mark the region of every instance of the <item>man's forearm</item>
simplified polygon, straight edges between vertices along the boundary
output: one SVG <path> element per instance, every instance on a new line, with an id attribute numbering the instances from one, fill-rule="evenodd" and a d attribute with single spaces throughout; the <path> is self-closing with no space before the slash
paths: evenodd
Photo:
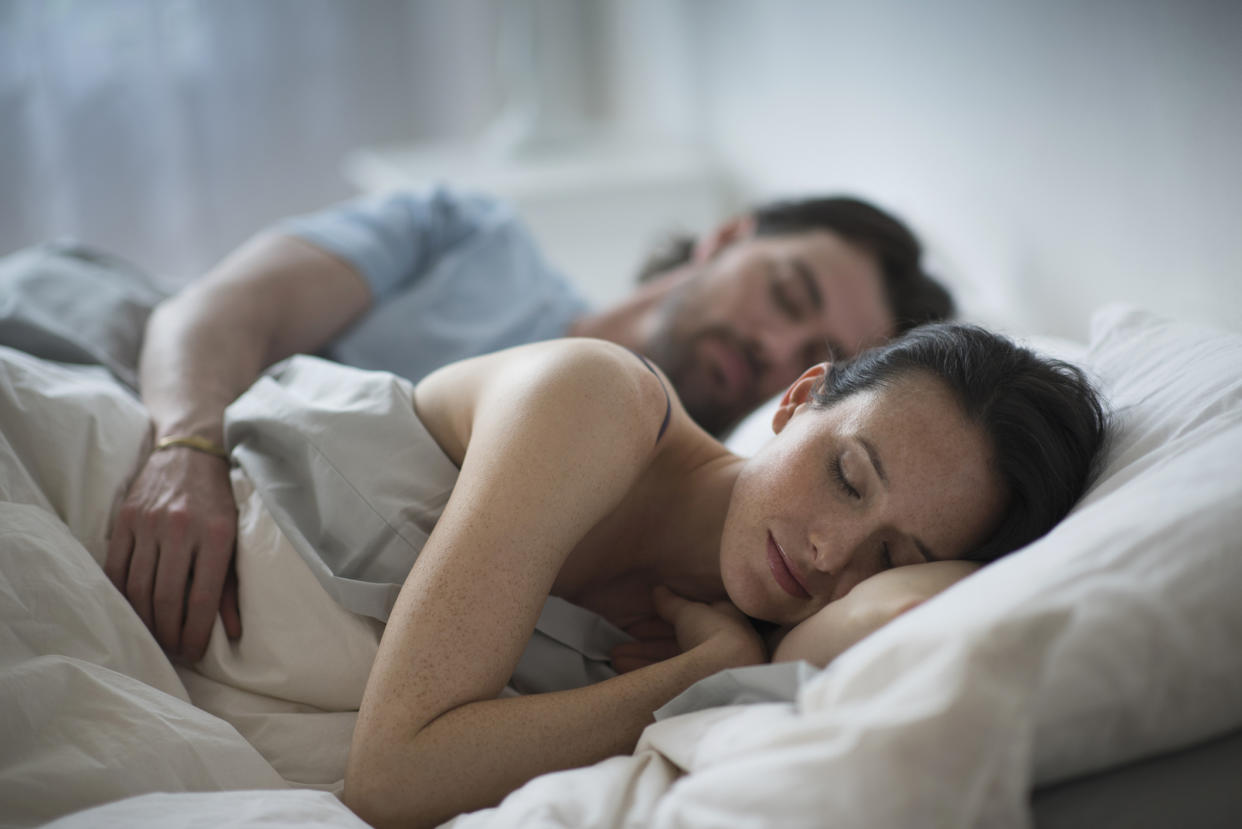
<path id="1" fill-rule="evenodd" d="M 223 413 L 268 364 L 299 350 L 316 350 L 368 308 L 371 296 L 363 278 L 342 261 L 296 238 L 267 234 L 250 241 L 208 274 L 156 308 L 148 323 L 139 362 L 140 389 L 155 426 L 156 439 L 198 437 L 223 447 Z M 218 613 L 230 638 L 242 635 L 235 582 L 229 578 L 238 523 L 227 465 L 202 443 L 181 441 L 174 451 L 152 453 L 135 476 L 118 508 L 103 569 L 165 648 L 192 661 L 202 658 Z"/>
<path id="2" fill-rule="evenodd" d="M 199 435 L 219 444 L 223 443 L 223 413 L 226 407 L 253 382 L 266 365 L 267 342 L 260 332 L 246 330 L 244 325 L 230 325 L 228 306 L 201 300 L 193 291 L 174 298 L 158 307 L 149 322 L 140 361 L 140 380 L 142 397 L 155 425 L 157 437 L 172 435 Z"/>
<path id="3" fill-rule="evenodd" d="M 298 238 L 266 233 L 251 240 L 219 264 L 209 275 L 158 307 L 149 322 L 140 360 L 140 391 L 160 434 L 197 434 L 220 443 L 223 411 L 269 364 L 295 353 L 320 349 L 368 308 L 371 300 L 366 282 L 343 261 Z"/>
<path id="4" fill-rule="evenodd" d="M 413 735 L 401 734 L 401 712 L 375 712 L 372 730 L 356 735 L 347 772 L 344 799 L 355 811 L 379 828 L 390 825 L 435 825 L 459 813 L 493 805 L 538 774 L 593 764 L 610 756 L 631 752 L 643 730 L 653 720 L 652 712 L 699 679 L 736 664 L 717 642 L 707 642 L 677 657 L 583 688 L 567 691 L 476 702 L 446 712 Z M 366 742 L 373 737 L 384 745 L 378 750 Z"/>

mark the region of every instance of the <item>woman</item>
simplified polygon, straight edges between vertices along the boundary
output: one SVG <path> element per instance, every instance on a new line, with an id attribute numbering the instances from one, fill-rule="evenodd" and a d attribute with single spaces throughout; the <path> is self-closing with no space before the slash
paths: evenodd
<path id="1" fill-rule="evenodd" d="M 415 407 L 428 432 L 461 471 L 451 496 L 394 605 L 363 699 L 346 774 L 345 801 L 372 824 L 430 824 L 495 802 L 533 776 L 630 751 L 654 710 L 694 682 L 722 669 L 763 662 L 768 652 L 746 615 L 788 629 L 810 620 L 777 649 L 829 638 L 831 604 L 866 578 L 894 568 L 970 558 L 991 559 L 1037 538 L 1063 516 L 1081 492 L 1102 435 L 1102 414 L 1094 393 L 1075 368 L 1047 362 L 979 328 L 931 325 L 843 366 L 814 365 L 785 392 L 773 422 L 777 436 L 752 460 L 733 455 L 689 420 L 659 372 L 629 351 L 587 340 L 537 344 L 453 365 L 426 378 L 415 390 Z M 652 646 L 640 644 L 617 656 L 634 669 L 592 687 L 497 700 L 549 595 L 567 598 L 632 631 L 672 623 L 679 653 L 654 662 Z"/>

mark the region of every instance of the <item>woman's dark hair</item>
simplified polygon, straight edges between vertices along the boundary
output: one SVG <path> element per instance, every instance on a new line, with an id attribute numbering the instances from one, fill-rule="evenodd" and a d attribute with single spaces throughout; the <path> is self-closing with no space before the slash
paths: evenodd
<path id="1" fill-rule="evenodd" d="M 968 557 L 978 561 L 992 561 L 1041 537 L 1066 515 L 1088 485 L 1105 435 L 1106 417 L 1100 398 L 1082 371 L 1069 363 L 1043 357 L 1001 336 L 972 325 L 943 323 L 920 326 L 894 342 L 864 352 L 851 361 L 832 365 L 813 393 L 814 404 L 823 408 L 859 391 L 892 383 L 905 375 L 920 372 L 936 377 L 947 385 L 969 419 L 983 427 L 994 450 L 994 465 L 1007 490 L 1007 509 L 994 534 Z"/>
<path id="2" fill-rule="evenodd" d="M 922 246 L 910 229 L 896 217 L 865 201 L 850 197 L 839 196 L 777 201 L 756 207 L 751 214 L 756 222 L 755 235 L 789 235 L 827 229 L 874 255 L 878 260 L 883 278 L 885 298 L 895 320 L 898 334 L 923 323 L 947 319 L 954 314 L 954 305 L 947 290 L 923 270 L 921 263 Z M 694 247 L 694 237 L 674 234 L 655 250 L 641 269 L 639 281 L 646 280 L 690 260 Z"/>

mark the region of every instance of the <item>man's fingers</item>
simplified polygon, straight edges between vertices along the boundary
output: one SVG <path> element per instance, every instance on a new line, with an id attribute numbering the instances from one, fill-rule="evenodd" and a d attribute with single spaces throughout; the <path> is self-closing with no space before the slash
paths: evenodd
<path id="1" fill-rule="evenodd" d="M 154 538 L 149 533 L 140 533 L 135 538 L 126 578 L 125 595 L 148 629 L 155 633 L 152 600 L 156 567 L 156 551 Z"/>
<path id="2" fill-rule="evenodd" d="M 186 606 L 185 621 L 181 637 L 181 656 L 191 662 L 199 661 L 205 651 L 215 619 L 221 607 L 221 599 L 232 553 L 231 543 L 226 547 L 202 545 L 194 559 Z"/>
<path id="3" fill-rule="evenodd" d="M 131 526 L 124 509 L 118 516 L 110 537 L 103 572 L 122 595 L 126 595 L 129 566 L 134 544 L 134 537 Z"/>
<path id="4" fill-rule="evenodd" d="M 152 605 L 154 616 L 154 631 L 161 646 L 173 654 L 179 651 L 186 599 L 186 587 L 191 565 L 191 554 L 183 536 L 177 540 L 167 539 L 161 545 L 155 571 L 155 578 Z"/>
<path id="5" fill-rule="evenodd" d="M 239 605 L 238 582 L 236 571 L 236 561 L 229 568 L 224 586 L 220 608 L 220 614 L 226 633 L 230 639 L 235 640 L 240 639 L 242 632 Z"/>

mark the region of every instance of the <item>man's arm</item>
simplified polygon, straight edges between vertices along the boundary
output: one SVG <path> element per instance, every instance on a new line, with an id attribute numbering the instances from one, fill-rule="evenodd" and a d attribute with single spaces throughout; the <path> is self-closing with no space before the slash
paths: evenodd
<path id="1" fill-rule="evenodd" d="M 196 436 L 223 445 L 223 411 L 268 365 L 295 353 L 319 350 L 369 308 L 372 294 L 364 278 L 343 261 L 306 242 L 287 236 L 267 234 L 254 238 L 202 278 L 156 308 L 148 324 L 140 361 L 141 394 L 153 420 L 156 440 L 178 436 Z M 234 589 L 225 590 L 236 532 L 236 513 L 229 482 L 227 461 L 188 447 L 175 447 L 153 453 L 139 472 L 123 502 L 111 535 L 105 570 L 165 648 L 193 662 L 202 656 L 218 611 L 230 636 L 241 635 Z"/>

